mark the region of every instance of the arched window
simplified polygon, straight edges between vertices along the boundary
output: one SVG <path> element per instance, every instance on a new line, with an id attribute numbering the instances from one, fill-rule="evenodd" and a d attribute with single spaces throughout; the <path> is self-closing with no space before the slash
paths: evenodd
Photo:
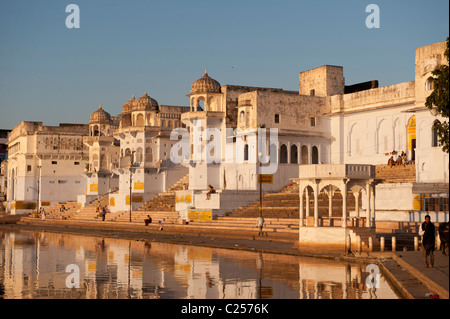
<path id="1" fill-rule="evenodd" d="M 429 77 L 426 81 L 425 85 L 425 89 L 426 91 L 430 91 L 434 90 L 434 79 L 433 77 Z"/>
<path id="2" fill-rule="evenodd" d="M 149 163 L 153 162 L 153 153 L 151 148 L 149 147 L 147 147 L 145 151 L 146 155 L 145 153 L 145 161 Z"/>
<path id="3" fill-rule="evenodd" d="M 287 146 L 283 144 L 282 146 L 281 144 L 280 151 L 280 163 L 287 163 L 288 156 L 287 153 Z"/>
<path id="4" fill-rule="evenodd" d="M 240 112 L 239 120 L 239 124 L 242 126 L 246 125 L 245 124 L 245 112 L 243 111 Z"/>
<path id="5" fill-rule="evenodd" d="M 301 148 L 301 164 L 305 165 L 308 164 L 308 147 L 305 145 L 304 144 Z"/>
<path id="6" fill-rule="evenodd" d="M 312 164 L 319 164 L 318 153 L 318 148 L 315 146 L 313 146 L 312 149 Z"/>
<path id="7" fill-rule="evenodd" d="M 438 136 L 437 127 L 441 124 L 439 120 L 435 120 L 432 127 L 432 147 L 436 147 L 439 146 L 439 140 Z"/>
<path id="8" fill-rule="evenodd" d="M 198 99 L 197 106 L 197 111 L 206 111 L 205 106 L 204 98 L 203 97 L 199 97 Z"/>
<path id="9" fill-rule="evenodd" d="M 98 125 L 94 125 L 93 128 L 93 132 L 92 136 L 99 136 L 100 134 L 99 127 Z"/>
<path id="10" fill-rule="evenodd" d="M 144 118 L 143 114 L 138 114 L 136 120 L 136 126 L 141 127 L 145 126 L 144 125 Z"/>
<path id="11" fill-rule="evenodd" d="M 291 146 L 290 163 L 293 164 L 298 164 L 298 149 L 296 145 L 295 144 Z"/>
<path id="12" fill-rule="evenodd" d="M 140 164 L 143 160 L 143 150 L 140 146 L 138 149 L 137 147 L 135 158 L 135 162 L 136 162 Z"/>

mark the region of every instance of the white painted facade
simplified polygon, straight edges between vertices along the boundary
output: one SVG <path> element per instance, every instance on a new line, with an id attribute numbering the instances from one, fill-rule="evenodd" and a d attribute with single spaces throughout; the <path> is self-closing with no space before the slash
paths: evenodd
<path id="1" fill-rule="evenodd" d="M 170 161 L 170 150 L 177 141 L 170 140 L 170 132 L 174 129 L 181 126 L 180 117 L 183 112 L 187 111 L 188 107 L 159 105 L 157 101 L 153 99 L 145 93 L 141 98 L 135 99 L 134 97 L 123 105 L 119 127 L 114 132 L 114 138 L 120 143 L 119 164 L 111 171 L 118 176 L 118 191 L 109 195 L 109 207 L 111 212 L 126 211 L 130 209 L 130 194 L 132 209 L 136 209 L 158 194 L 165 191 L 188 173 L 188 169 L 180 164 L 176 165 Z"/>
<path id="2" fill-rule="evenodd" d="M 298 164 L 368 164 L 373 165 L 386 164 L 393 152 L 395 159 L 403 150 L 407 155 L 407 160 L 416 165 L 416 183 L 421 185 L 431 193 L 442 192 L 442 187 L 436 188 L 432 184 L 448 185 L 449 171 L 448 155 L 437 144 L 433 124 L 444 119 L 435 116 L 425 106 L 425 100 L 432 90 L 430 83 L 431 72 L 438 66 L 446 62 L 444 55 L 446 41 L 416 49 L 415 80 L 379 88 L 377 80 L 346 87 L 342 67 L 328 65 L 299 73 L 299 92 L 286 91 L 279 89 L 231 86 L 222 86 L 206 74 L 193 83 L 189 96 L 191 103 L 190 112 L 183 114 L 182 120 L 188 127 L 215 128 L 225 133 L 226 129 L 237 129 L 233 136 L 226 139 L 226 134 L 221 134 L 223 152 L 220 163 L 206 164 L 204 158 L 197 164 L 191 154 L 190 169 L 190 188 L 193 192 L 193 200 L 189 204 L 192 210 L 211 210 L 213 215 L 224 213 L 217 205 L 223 201 L 218 198 L 212 199 L 216 204 L 206 201 L 205 193 L 210 185 L 219 190 L 217 197 L 226 197 L 229 190 L 254 191 L 247 196 L 255 201 L 259 195 L 258 173 L 260 168 L 257 154 L 261 151 L 253 138 L 259 127 L 278 130 L 277 140 L 271 147 L 266 135 L 266 148 L 271 150 L 266 155 L 276 154 L 277 167 L 272 184 L 263 184 L 263 192 L 278 191 L 290 184 L 290 179 L 298 177 Z M 387 210 L 413 210 L 413 184 L 405 185 L 390 184 L 377 186 L 377 208 Z M 201 149 L 207 147 L 209 141 L 202 140 Z M 194 143 L 195 137 L 191 128 L 190 143 Z M 186 209 L 185 203 L 177 203 L 180 210 Z M 232 158 L 231 162 L 226 160 L 227 156 Z M 363 208 L 366 201 L 363 194 Z M 236 201 L 236 208 L 241 204 Z M 448 193 L 440 195 L 448 197 Z M 238 152 L 244 146 L 244 151 Z"/>
<path id="3" fill-rule="evenodd" d="M 77 201 L 77 195 L 85 192 L 86 182 L 82 175 L 89 160 L 87 149 L 83 147 L 82 138 L 88 134 L 88 129 L 87 125 L 67 124 L 62 124 L 58 127 L 43 126 L 41 122 L 21 122 L 12 131 L 9 136 L 8 149 L 9 153 L 6 176 L 8 185 L 7 194 L 7 211 L 13 214 L 20 214 L 35 211 L 40 207 L 54 206 L 60 202 Z"/>

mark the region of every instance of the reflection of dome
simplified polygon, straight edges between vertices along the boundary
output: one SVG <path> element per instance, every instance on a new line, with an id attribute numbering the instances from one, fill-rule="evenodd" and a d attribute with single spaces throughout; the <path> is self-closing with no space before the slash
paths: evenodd
<path id="1" fill-rule="evenodd" d="M 110 124 L 111 122 L 111 117 L 109 113 L 103 110 L 101 105 L 100 103 L 99 109 L 93 112 L 90 117 L 90 124 L 95 123 L 105 123 Z"/>
<path id="2" fill-rule="evenodd" d="M 194 82 L 191 86 L 191 94 L 202 93 L 220 93 L 221 91 L 221 85 L 215 80 L 208 76 L 208 75 L 205 69 L 205 74 L 199 79 Z"/>
<path id="3" fill-rule="evenodd" d="M 130 112 L 133 106 L 133 103 L 135 100 L 134 94 L 131 99 L 124 103 L 122 107 L 122 112 L 127 113 L 125 112 Z"/>
<path id="4" fill-rule="evenodd" d="M 154 110 L 158 110 L 158 102 L 149 96 L 148 97 L 147 92 L 143 95 L 143 96 L 137 99 L 132 102 L 132 111 L 137 111 Z"/>

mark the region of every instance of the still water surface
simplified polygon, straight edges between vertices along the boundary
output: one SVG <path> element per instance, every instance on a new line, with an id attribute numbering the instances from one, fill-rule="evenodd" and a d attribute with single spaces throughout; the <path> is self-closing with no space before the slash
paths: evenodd
<path id="1" fill-rule="evenodd" d="M 231 250 L 153 242 L 149 241 L 56 233 L 21 231 L 0 231 L 0 298 L 10 299 L 47 298 L 117 299 L 140 298 L 182 299 L 189 298 L 223 299 L 227 298 L 244 299 L 272 298 L 277 299 L 394 299 L 399 298 L 382 276 L 379 289 L 368 289 L 365 283 L 367 278 L 366 265 L 355 264 L 312 258 Z M 69 288 L 74 283 L 79 283 L 79 288 Z"/>

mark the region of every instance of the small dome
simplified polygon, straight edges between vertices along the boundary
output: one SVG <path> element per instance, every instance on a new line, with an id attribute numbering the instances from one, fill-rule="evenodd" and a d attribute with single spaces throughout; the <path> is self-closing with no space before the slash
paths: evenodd
<path id="1" fill-rule="evenodd" d="M 151 110 L 158 110 L 158 102 L 154 99 L 149 96 L 148 97 L 147 91 L 143 96 L 133 101 L 132 106 L 132 111 Z"/>
<path id="2" fill-rule="evenodd" d="M 199 79 L 192 83 L 191 88 L 191 94 L 204 93 L 220 93 L 221 91 L 221 87 L 220 83 L 208 76 L 207 72 L 205 69 L 205 74 Z"/>
<path id="3" fill-rule="evenodd" d="M 102 109 L 102 105 L 100 103 L 99 109 L 93 112 L 90 117 L 90 121 L 89 124 L 98 123 L 105 123 L 110 124 L 111 122 L 111 118 L 110 114 Z"/>
<path id="4" fill-rule="evenodd" d="M 133 104 L 135 100 L 135 98 L 134 94 L 133 94 L 131 99 L 124 103 L 122 107 L 122 113 L 126 113 L 131 111 L 132 110 Z"/>

